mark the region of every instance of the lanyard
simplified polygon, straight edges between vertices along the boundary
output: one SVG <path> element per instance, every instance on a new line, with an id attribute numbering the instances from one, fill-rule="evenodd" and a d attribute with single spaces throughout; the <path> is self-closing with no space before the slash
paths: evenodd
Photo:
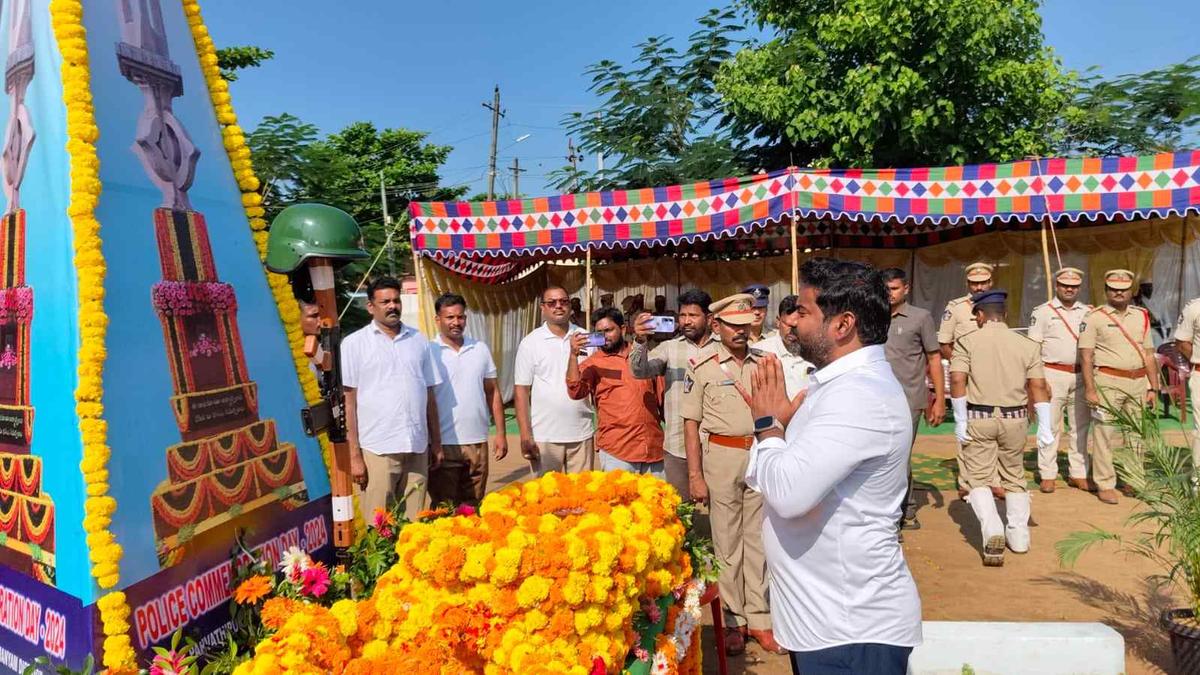
<path id="1" fill-rule="evenodd" d="M 750 395 L 738 379 L 734 377 L 732 373 L 728 369 L 725 363 L 719 363 L 719 366 L 728 379 L 732 381 L 737 390 L 748 406 L 752 406 L 752 400 Z"/>

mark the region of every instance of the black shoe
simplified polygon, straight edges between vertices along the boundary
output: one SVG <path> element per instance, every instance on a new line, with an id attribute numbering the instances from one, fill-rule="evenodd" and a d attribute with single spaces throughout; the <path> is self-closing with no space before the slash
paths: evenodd
<path id="1" fill-rule="evenodd" d="M 915 516 L 911 517 L 907 517 L 901 522 L 901 530 L 918 530 L 922 527 L 919 521 Z"/>

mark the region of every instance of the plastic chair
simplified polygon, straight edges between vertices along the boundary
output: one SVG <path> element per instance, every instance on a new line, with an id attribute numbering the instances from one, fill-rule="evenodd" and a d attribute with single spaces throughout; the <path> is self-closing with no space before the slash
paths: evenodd
<path id="1" fill-rule="evenodd" d="M 718 586 L 715 582 L 707 587 L 706 591 L 699 601 L 701 605 L 708 604 L 713 617 L 714 639 L 717 655 L 718 675 L 728 675 L 728 668 L 724 637 L 723 614 Z"/>
<path id="2" fill-rule="evenodd" d="M 1156 359 L 1161 372 L 1166 373 L 1166 380 L 1162 387 L 1162 393 L 1167 394 L 1174 405 L 1179 408 L 1181 424 L 1186 424 L 1189 410 L 1187 381 L 1188 373 L 1184 372 L 1177 360 L 1166 354 L 1158 353 Z"/>

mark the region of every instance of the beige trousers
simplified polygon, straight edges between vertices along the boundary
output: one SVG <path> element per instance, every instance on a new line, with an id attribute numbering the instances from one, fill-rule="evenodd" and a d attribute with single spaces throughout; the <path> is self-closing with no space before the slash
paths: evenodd
<path id="1" fill-rule="evenodd" d="M 1194 467 L 1200 468 L 1200 413 L 1200 377 L 1200 366 L 1194 365 L 1188 380 L 1188 394 L 1190 401 L 1193 426 L 1193 434 L 1191 440 L 1191 445 Z"/>
<path id="2" fill-rule="evenodd" d="M 1046 368 L 1044 373 L 1050 389 L 1051 418 L 1054 425 L 1055 442 L 1049 447 L 1039 448 L 1038 457 L 1039 477 L 1043 480 L 1054 480 L 1059 476 L 1057 459 L 1064 430 L 1064 413 L 1071 432 L 1067 436 L 1067 452 L 1070 478 L 1086 478 L 1089 470 L 1089 458 L 1087 452 L 1088 431 L 1090 426 L 1091 412 L 1084 396 L 1084 390 L 1081 375 Z"/>
<path id="3" fill-rule="evenodd" d="M 537 442 L 539 453 L 539 459 L 530 461 L 531 469 L 537 477 L 549 472 L 580 473 L 593 470 L 595 462 L 593 440 L 589 439 L 571 443 L 547 442 Z"/>
<path id="4" fill-rule="evenodd" d="M 1093 477 L 1100 490 L 1110 490 L 1116 488 L 1117 476 L 1113 458 L 1114 450 L 1124 446 L 1125 441 L 1121 431 L 1109 422 L 1094 419 L 1092 425 L 1092 459 Z M 1148 382 L 1145 377 L 1134 379 L 1111 376 L 1097 372 L 1095 378 L 1101 401 L 1109 407 L 1122 410 L 1131 415 L 1140 415 L 1145 403 L 1145 396 L 1148 389 Z M 1140 457 L 1140 447 L 1135 445 L 1134 450 Z M 1108 415 L 1098 409 L 1097 414 Z"/>
<path id="5" fill-rule="evenodd" d="M 994 474 L 998 474 L 1001 486 L 1008 492 L 1026 492 L 1026 484 L 1023 465 L 1023 455 L 1029 421 L 1024 418 L 994 418 L 970 419 L 968 423 L 968 440 L 963 445 L 959 457 L 968 489 L 991 487 Z"/>
<path id="6" fill-rule="evenodd" d="M 368 480 L 366 488 L 360 492 L 359 499 L 360 508 L 365 522 L 370 523 L 376 508 L 391 509 L 398 500 L 405 500 L 404 514 L 411 522 L 425 506 L 428 470 L 428 452 L 379 455 L 364 448 L 362 452 L 367 472 Z"/>
<path id="7" fill-rule="evenodd" d="M 749 451 L 708 444 L 703 454 L 703 472 L 709 495 L 709 507 L 714 549 L 721 566 L 718 582 L 720 596 L 725 610 L 726 626 L 747 626 L 754 631 L 772 628 L 767 593 L 767 569 L 762 537 L 763 505 L 762 495 L 746 486 L 745 477 L 749 459 Z"/>

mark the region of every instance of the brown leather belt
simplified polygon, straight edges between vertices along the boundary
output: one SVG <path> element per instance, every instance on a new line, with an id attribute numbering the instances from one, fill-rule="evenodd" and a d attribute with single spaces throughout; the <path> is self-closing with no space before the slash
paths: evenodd
<path id="1" fill-rule="evenodd" d="M 1138 379 L 1144 377 L 1146 373 L 1145 367 L 1132 370 L 1127 370 L 1103 366 L 1098 366 L 1097 369 L 1100 373 L 1115 377 L 1130 379 Z"/>
<path id="2" fill-rule="evenodd" d="M 1069 373 L 1080 373 L 1078 365 L 1044 362 L 1044 367 L 1053 370 Z"/>
<path id="3" fill-rule="evenodd" d="M 717 434 L 710 434 L 708 438 L 710 443 L 733 449 L 749 450 L 753 442 L 753 436 L 728 436 Z"/>

